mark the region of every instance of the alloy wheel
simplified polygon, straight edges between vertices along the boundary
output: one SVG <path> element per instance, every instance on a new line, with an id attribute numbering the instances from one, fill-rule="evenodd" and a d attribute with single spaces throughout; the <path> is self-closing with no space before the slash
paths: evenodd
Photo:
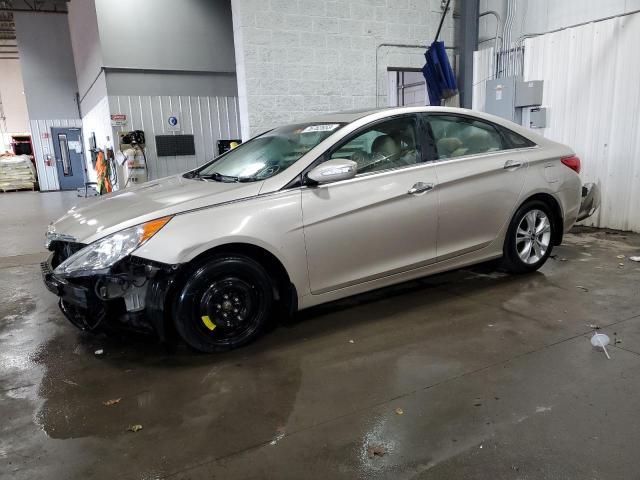
<path id="1" fill-rule="evenodd" d="M 551 239 L 551 224 L 548 216 L 542 210 L 534 209 L 527 212 L 520 221 L 516 230 L 516 248 L 518 255 L 523 262 L 528 265 L 533 265 L 540 261 L 545 255 L 549 247 Z"/>

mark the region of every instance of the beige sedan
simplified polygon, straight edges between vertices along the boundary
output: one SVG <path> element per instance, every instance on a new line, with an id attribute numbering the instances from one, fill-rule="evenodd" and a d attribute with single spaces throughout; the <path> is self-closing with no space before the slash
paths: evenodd
<path id="1" fill-rule="evenodd" d="M 258 336 L 273 317 L 384 286 L 501 257 L 507 270 L 520 274 L 538 269 L 578 218 L 590 215 L 599 206 L 598 190 L 592 185 L 583 186 L 579 177 L 580 162 L 569 147 L 545 139 L 520 126 L 486 114 L 459 109 L 425 107 L 384 109 L 331 114 L 267 131 L 194 171 L 146 183 L 99 199 L 89 205 L 73 209 L 49 227 L 46 241 L 53 255 L 42 266 L 46 285 L 61 298 L 61 309 L 72 323 L 85 330 L 99 331 L 126 328 L 151 332 L 168 341 L 174 332 L 193 348 L 208 352 L 238 347 Z"/>

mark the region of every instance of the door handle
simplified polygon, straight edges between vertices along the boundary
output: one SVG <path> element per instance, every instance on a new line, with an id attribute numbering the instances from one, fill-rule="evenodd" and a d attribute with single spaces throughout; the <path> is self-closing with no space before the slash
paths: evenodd
<path id="1" fill-rule="evenodd" d="M 503 169 L 508 170 L 515 170 L 523 166 L 523 163 L 519 161 L 507 160 L 509 161 L 506 161 L 503 167 Z"/>
<path id="2" fill-rule="evenodd" d="M 413 195 L 429 192 L 429 191 L 433 190 L 434 186 L 436 186 L 432 183 L 429 183 L 417 182 L 409 189 L 407 193 Z"/>

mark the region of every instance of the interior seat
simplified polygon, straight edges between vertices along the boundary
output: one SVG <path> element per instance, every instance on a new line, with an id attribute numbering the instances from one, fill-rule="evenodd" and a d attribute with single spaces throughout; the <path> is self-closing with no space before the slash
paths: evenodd
<path id="1" fill-rule="evenodd" d="M 376 154 L 392 159 L 396 158 L 400 153 L 400 147 L 396 141 L 389 135 L 381 135 L 376 137 L 372 143 L 371 151 L 372 155 L 376 155 Z"/>

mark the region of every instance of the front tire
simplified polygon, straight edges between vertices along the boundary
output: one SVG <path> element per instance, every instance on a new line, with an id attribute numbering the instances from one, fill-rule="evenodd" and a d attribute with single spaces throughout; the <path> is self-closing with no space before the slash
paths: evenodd
<path id="1" fill-rule="evenodd" d="M 554 228 L 554 221 L 549 207 L 543 201 L 535 200 L 526 203 L 519 208 L 512 219 L 507 232 L 503 249 L 503 266 L 512 273 L 525 273 L 537 270 L 546 262 L 553 248 Z"/>
<path id="2" fill-rule="evenodd" d="M 186 273 L 184 283 L 175 296 L 173 308 L 175 326 L 182 339 L 191 347 L 199 351 L 210 353 L 229 350 L 246 344 L 258 337 L 264 330 L 270 317 L 273 303 L 273 290 L 270 277 L 262 266 L 251 258 L 240 255 L 216 255 Z"/>

